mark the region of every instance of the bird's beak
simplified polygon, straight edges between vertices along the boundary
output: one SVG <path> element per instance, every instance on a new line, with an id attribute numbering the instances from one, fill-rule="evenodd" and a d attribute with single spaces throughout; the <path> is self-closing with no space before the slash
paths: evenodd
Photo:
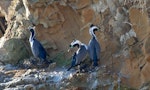
<path id="1" fill-rule="evenodd" d="M 66 51 L 70 52 L 70 48 Z"/>
<path id="2" fill-rule="evenodd" d="M 35 27 L 36 26 L 32 27 L 35 31 Z"/>
<path id="3" fill-rule="evenodd" d="M 71 45 L 69 45 L 68 53 L 69 51 L 70 53 L 70 49 L 74 47 Z"/>

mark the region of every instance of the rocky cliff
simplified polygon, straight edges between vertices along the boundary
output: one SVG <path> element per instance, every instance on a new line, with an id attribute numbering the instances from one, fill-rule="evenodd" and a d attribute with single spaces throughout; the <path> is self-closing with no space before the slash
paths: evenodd
<path id="1" fill-rule="evenodd" d="M 97 33 L 97 37 L 101 45 L 102 50 L 101 55 L 100 66 L 106 66 L 108 71 L 112 74 L 117 73 L 117 77 L 121 78 L 121 84 L 130 87 L 135 88 L 139 88 L 146 83 L 150 81 L 150 45 L 150 0 L 1 0 L 0 5 L 0 18 L 1 20 L 0 25 L 0 29 L 2 33 L 0 34 L 1 38 L 0 43 L 0 61 L 5 63 L 16 64 L 19 62 L 32 56 L 28 40 L 30 34 L 27 28 L 30 26 L 35 25 L 36 27 L 36 37 L 44 46 L 50 56 L 49 58 L 52 59 L 56 56 L 55 60 L 57 65 L 62 66 L 66 64 L 74 51 L 73 50 L 68 54 L 67 50 L 70 43 L 74 39 L 78 39 L 87 45 L 91 37 L 90 37 L 89 33 L 89 27 L 91 23 L 96 25 L 102 29 Z"/>

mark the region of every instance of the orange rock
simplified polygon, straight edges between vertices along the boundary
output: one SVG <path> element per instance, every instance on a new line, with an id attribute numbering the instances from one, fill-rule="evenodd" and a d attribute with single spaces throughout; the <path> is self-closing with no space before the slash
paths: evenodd
<path id="1" fill-rule="evenodd" d="M 81 9 L 91 4 L 91 1 L 89 0 L 78 0 L 77 5 L 77 9 Z"/>
<path id="2" fill-rule="evenodd" d="M 146 56 L 146 60 L 149 64 L 150 63 L 150 54 Z"/>
<path id="3" fill-rule="evenodd" d="M 149 20 L 148 16 L 148 13 L 146 11 L 142 11 L 136 8 L 130 8 L 129 11 L 129 18 L 133 27 L 134 30 L 137 36 L 140 41 L 144 39 L 146 34 L 149 32 L 150 32 L 150 28 L 148 18 Z"/>
<path id="4" fill-rule="evenodd" d="M 149 74 L 150 76 L 150 63 L 146 63 L 141 72 L 141 86 L 143 83 L 147 83 L 150 79 Z"/>
<path id="5" fill-rule="evenodd" d="M 83 23 L 87 24 L 88 22 L 92 22 L 92 20 L 94 20 L 95 16 L 94 12 L 92 8 L 86 8 L 84 9 L 83 9 L 81 13 L 82 21 Z M 93 21 L 93 22 L 94 22 L 95 21 Z"/>
<path id="6" fill-rule="evenodd" d="M 150 33 L 148 37 L 146 35 L 146 38 L 144 42 L 143 49 L 144 54 L 150 54 Z"/>

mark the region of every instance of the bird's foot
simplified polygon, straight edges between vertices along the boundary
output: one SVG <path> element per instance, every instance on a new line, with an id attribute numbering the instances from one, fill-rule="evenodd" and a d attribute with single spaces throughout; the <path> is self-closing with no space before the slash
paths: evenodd
<path id="1" fill-rule="evenodd" d="M 87 72 L 88 72 L 88 68 L 86 64 L 82 65 L 80 68 L 80 72 L 84 72 L 82 73 Z"/>
<path id="2" fill-rule="evenodd" d="M 79 70 L 76 70 L 76 73 L 81 73 L 81 70 L 77 69 Z"/>
<path id="3" fill-rule="evenodd" d="M 90 72 L 94 72 L 99 70 L 101 68 L 98 66 L 93 66 L 90 70 Z"/>

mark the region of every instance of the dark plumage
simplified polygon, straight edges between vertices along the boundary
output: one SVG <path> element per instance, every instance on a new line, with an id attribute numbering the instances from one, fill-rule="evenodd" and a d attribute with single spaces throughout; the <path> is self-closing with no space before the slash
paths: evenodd
<path id="1" fill-rule="evenodd" d="M 96 37 L 95 32 L 96 31 L 98 30 L 98 26 L 97 28 L 96 26 L 92 24 L 90 27 L 89 32 L 92 37 L 90 41 L 89 42 L 88 46 L 88 50 L 90 58 L 93 62 L 93 66 L 98 66 L 98 61 L 100 58 L 100 52 L 101 50 L 100 45 Z"/>
<path id="2" fill-rule="evenodd" d="M 74 40 L 71 44 L 70 46 L 71 48 L 76 47 L 78 47 L 78 49 L 74 54 L 72 57 L 72 62 L 71 67 L 67 70 L 69 70 L 73 67 L 80 65 L 84 60 L 87 54 L 87 46 L 79 41 L 80 40 Z"/>
<path id="3" fill-rule="evenodd" d="M 29 29 L 31 33 L 29 40 L 31 48 L 32 54 L 33 52 L 34 57 L 39 58 L 41 62 L 45 62 L 48 63 L 48 61 L 46 59 L 47 54 L 41 43 L 37 40 L 35 39 L 35 35 L 34 28 L 31 28 Z"/>
<path id="4" fill-rule="evenodd" d="M 68 71 L 73 67 L 77 66 L 76 65 L 76 53 L 75 51 L 74 55 L 73 55 L 71 60 L 72 60 L 71 66 L 68 68 Z"/>

